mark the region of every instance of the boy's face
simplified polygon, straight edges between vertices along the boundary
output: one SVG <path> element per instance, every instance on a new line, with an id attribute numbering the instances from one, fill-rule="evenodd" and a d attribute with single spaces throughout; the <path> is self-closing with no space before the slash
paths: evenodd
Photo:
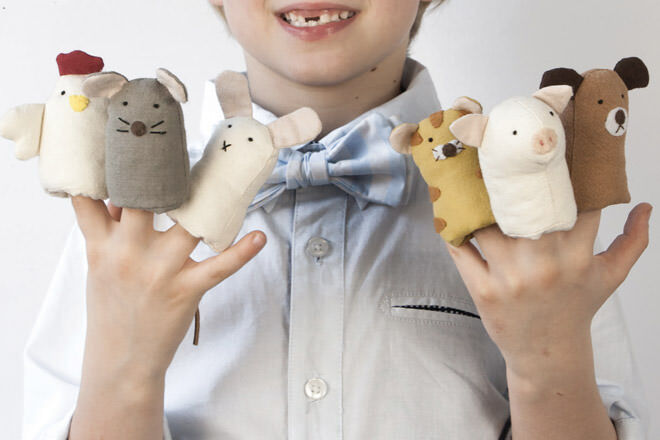
<path id="1" fill-rule="evenodd" d="M 214 5 L 222 6 L 231 32 L 247 54 L 264 66 L 297 83 L 316 86 L 341 83 L 372 69 L 388 56 L 398 51 L 405 51 L 408 45 L 409 33 L 417 14 L 419 3 L 426 0 L 341 0 L 337 2 L 301 2 L 293 0 L 210 0 Z"/>

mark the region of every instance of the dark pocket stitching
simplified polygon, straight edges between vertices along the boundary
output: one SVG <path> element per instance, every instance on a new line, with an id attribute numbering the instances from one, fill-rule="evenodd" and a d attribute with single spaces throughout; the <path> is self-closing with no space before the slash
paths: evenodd
<path id="1" fill-rule="evenodd" d="M 393 308 L 401 308 L 423 310 L 452 314 L 460 315 L 474 318 L 481 319 L 479 315 L 463 310 L 451 307 L 436 305 L 397 305 L 395 306 L 390 306 Z"/>

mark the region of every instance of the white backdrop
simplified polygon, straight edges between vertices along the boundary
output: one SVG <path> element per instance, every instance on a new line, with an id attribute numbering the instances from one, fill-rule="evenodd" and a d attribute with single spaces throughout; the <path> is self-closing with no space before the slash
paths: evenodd
<path id="1" fill-rule="evenodd" d="M 430 68 L 442 102 L 449 105 L 456 96 L 469 95 L 479 99 L 487 109 L 510 95 L 531 93 L 537 87 L 542 73 L 549 68 L 564 66 L 582 71 L 592 67 L 612 67 L 621 58 L 634 55 L 643 58 L 651 71 L 651 88 L 631 92 L 632 117 L 628 145 L 628 171 L 633 202 L 646 201 L 660 205 L 660 182 L 656 171 L 660 158 L 658 118 L 655 103 L 659 102 L 660 53 L 655 47 L 660 38 L 657 20 L 660 15 L 658 0 L 497 0 L 451 0 L 428 16 L 411 54 Z M 244 69 L 240 48 L 227 36 L 217 16 L 203 0 L 0 0 L 0 114 L 15 104 L 43 101 L 50 93 L 57 75 L 54 57 L 59 53 L 81 48 L 104 58 L 108 69 L 121 71 L 129 77 L 153 76 L 156 67 L 168 67 L 188 85 L 191 100 L 184 108 L 191 142 L 197 139 L 203 81 L 226 69 Z M 20 439 L 22 350 L 74 218 L 68 201 L 45 196 L 38 183 L 36 161 L 20 162 L 13 157 L 13 145 L 0 139 L 0 199 L 2 214 L 0 235 L 0 342 L 3 354 L 0 369 L 0 422 L 3 439 Z M 658 273 L 660 231 L 657 211 L 652 219 L 651 245 L 619 291 L 653 420 L 660 412 L 660 352 L 657 339 L 660 335 Z M 599 238 L 607 244 L 621 229 L 630 206 L 616 206 L 605 210 Z M 650 427 L 649 439 L 660 438 L 660 422 Z"/>

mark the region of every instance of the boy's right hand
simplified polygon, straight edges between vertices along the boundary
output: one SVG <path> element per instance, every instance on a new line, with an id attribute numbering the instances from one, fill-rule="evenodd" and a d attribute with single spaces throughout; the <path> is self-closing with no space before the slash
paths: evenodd
<path id="1" fill-rule="evenodd" d="M 199 241 L 177 224 L 164 232 L 153 230 L 153 213 L 134 209 L 122 209 L 86 197 L 76 196 L 71 199 L 80 228 L 85 238 L 88 263 L 87 292 L 87 330 L 83 376 L 103 376 L 105 380 L 111 380 L 114 375 L 118 381 L 133 379 L 137 382 L 154 379 L 158 381 L 162 379 L 189 327 L 199 303 L 204 293 L 237 271 L 263 248 L 266 238 L 262 231 L 254 231 L 220 254 L 201 262 L 195 262 L 189 256 Z"/>

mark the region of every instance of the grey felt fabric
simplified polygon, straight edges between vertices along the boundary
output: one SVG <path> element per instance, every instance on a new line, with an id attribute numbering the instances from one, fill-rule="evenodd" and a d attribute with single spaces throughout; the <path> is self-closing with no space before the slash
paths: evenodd
<path id="1" fill-rule="evenodd" d="M 106 130 L 106 178 L 110 202 L 119 207 L 142 209 L 160 213 L 177 208 L 187 199 L 189 191 L 189 160 L 186 145 L 185 129 L 181 105 L 173 98 L 168 89 L 155 79 L 136 79 L 125 84 L 121 90 L 112 97 L 108 109 L 108 122 Z"/>

